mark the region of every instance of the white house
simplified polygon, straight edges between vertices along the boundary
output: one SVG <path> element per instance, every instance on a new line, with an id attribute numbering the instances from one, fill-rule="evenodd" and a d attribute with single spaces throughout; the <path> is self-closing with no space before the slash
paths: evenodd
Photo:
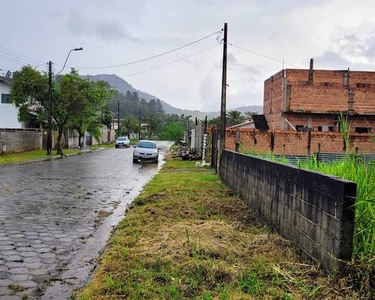
<path id="1" fill-rule="evenodd" d="M 18 121 L 18 109 L 11 103 L 10 98 L 10 91 L 11 79 L 4 77 L 0 77 L 0 128 L 14 128 L 18 129 L 20 128 L 24 128 L 23 123 Z"/>

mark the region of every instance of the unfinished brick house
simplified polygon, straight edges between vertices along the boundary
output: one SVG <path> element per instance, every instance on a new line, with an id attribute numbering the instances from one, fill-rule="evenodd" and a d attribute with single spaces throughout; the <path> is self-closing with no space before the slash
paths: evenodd
<path id="1" fill-rule="evenodd" d="M 342 113 L 347 120 L 351 132 L 364 133 L 370 130 L 375 131 L 375 72 L 340 70 L 313 70 L 313 60 L 310 60 L 310 69 L 286 69 L 279 72 L 267 79 L 264 84 L 264 114 L 270 130 L 322 131 L 339 131 L 338 114 Z"/>

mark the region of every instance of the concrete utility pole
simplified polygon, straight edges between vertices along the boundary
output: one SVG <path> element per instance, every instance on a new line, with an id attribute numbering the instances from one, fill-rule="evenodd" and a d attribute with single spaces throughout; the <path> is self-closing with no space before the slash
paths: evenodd
<path id="1" fill-rule="evenodd" d="M 120 135 L 120 100 L 118 100 L 118 133 L 117 137 L 121 136 Z"/>
<path id="2" fill-rule="evenodd" d="M 138 124 L 139 122 L 138 127 L 138 140 L 141 140 L 141 107 L 139 107 Z"/>
<path id="3" fill-rule="evenodd" d="M 221 152 L 221 151 L 225 149 L 226 124 L 226 98 L 227 76 L 227 23 L 225 23 L 224 26 L 223 52 L 223 60 L 222 79 L 222 83 L 221 104 L 221 117 L 220 138 L 220 147 L 219 156 L 220 158 Z"/>
<path id="4" fill-rule="evenodd" d="M 49 68 L 49 91 L 48 110 L 48 119 L 47 138 L 47 155 L 51 155 L 52 153 L 52 63 L 50 60 L 48 64 Z"/>

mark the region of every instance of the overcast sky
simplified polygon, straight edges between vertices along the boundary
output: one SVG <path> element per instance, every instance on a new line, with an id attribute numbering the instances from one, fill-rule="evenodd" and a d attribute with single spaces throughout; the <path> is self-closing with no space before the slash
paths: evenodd
<path id="1" fill-rule="evenodd" d="M 47 70 L 46 62 L 53 60 L 55 73 L 60 71 L 69 50 L 76 47 L 84 47 L 83 51 L 72 53 L 67 64 L 66 73 L 72 65 L 82 74 L 117 74 L 136 88 L 156 96 L 173 106 L 180 108 L 207 111 L 220 111 L 222 53 L 221 34 L 213 34 L 222 29 L 224 22 L 228 22 L 228 70 L 227 109 L 248 105 L 262 105 L 264 80 L 283 68 L 283 59 L 287 68 L 309 68 L 309 58 L 314 58 L 314 69 L 343 69 L 375 71 L 375 1 L 360 0 L 356 1 L 300 0 L 276 1 L 258 0 L 198 0 L 131 0 L 79 0 L 50 1 L 46 0 L 13 0 L 1 2 L 0 55 L 0 69 L 15 71 L 24 64 L 31 63 L 41 70 Z M 212 36 L 190 46 L 157 58 L 136 64 L 113 68 L 102 68 L 144 59 L 190 43 L 211 34 Z"/>

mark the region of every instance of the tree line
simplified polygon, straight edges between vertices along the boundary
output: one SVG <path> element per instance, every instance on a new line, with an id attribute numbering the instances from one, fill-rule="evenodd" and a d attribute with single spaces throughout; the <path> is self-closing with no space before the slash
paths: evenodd
<path id="1" fill-rule="evenodd" d="M 83 139 L 86 131 L 99 140 L 102 126 L 113 127 L 114 116 L 118 119 L 118 104 L 120 108 L 120 124 L 117 135 L 126 135 L 130 136 L 140 132 L 140 125 L 144 124 L 147 129 L 142 132 L 142 137 L 159 139 L 176 140 L 183 138 L 188 119 L 183 115 L 179 116 L 166 114 L 159 99 L 152 99 L 148 102 L 144 99 L 140 99 L 136 92 L 132 93 L 128 91 L 125 95 L 110 87 L 108 83 L 103 81 L 91 81 L 87 78 L 82 78 L 74 68 L 70 73 L 53 78 L 50 84 L 48 74 L 37 70 L 30 66 L 23 66 L 21 70 L 15 73 L 12 80 L 10 92 L 11 101 L 18 109 L 18 117 L 20 121 L 25 122 L 35 127 L 47 128 L 47 118 L 51 115 L 53 129 L 57 131 L 57 154 L 63 155 L 62 136 L 69 129 L 77 130 L 79 137 L 79 146 L 82 147 L 84 143 Z"/>

